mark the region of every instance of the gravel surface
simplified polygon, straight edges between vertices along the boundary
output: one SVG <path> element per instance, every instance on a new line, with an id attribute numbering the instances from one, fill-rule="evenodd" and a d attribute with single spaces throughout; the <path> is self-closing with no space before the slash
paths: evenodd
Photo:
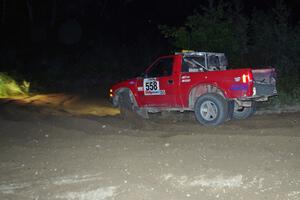
<path id="1" fill-rule="evenodd" d="M 124 119 L 117 115 L 118 111 L 110 107 L 106 101 L 92 102 L 78 100 L 76 104 L 69 104 L 58 98 L 56 101 L 28 101 L 22 103 L 14 101 L 2 100 L 0 112 L 0 199 L 23 200 L 63 199 L 70 200 L 143 200 L 165 199 L 182 200 L 187 199 L 198 200 L 223 199 L 252 200 L 256 199 L 267 200 L 300 200 L 300 113 L 263 114 L 254 116 L 247 120 L 227 122 L 223 125 L 215 127 L 203 127 L 196 122 L 192 113 L 168 113 L 151 115 L 150 120 L 142 120 L 138 118 Z M 49 107 L 50 102 L 57 102 Z"/>

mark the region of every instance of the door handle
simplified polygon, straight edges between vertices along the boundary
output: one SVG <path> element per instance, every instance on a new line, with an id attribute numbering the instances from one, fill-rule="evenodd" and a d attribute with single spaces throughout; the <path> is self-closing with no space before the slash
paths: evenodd
<path id="1" fill-rule="evenodd" d="M 173 84 L 173 80 L 169 79 L 171 80 L 168 80 L 168 84 Z"/>

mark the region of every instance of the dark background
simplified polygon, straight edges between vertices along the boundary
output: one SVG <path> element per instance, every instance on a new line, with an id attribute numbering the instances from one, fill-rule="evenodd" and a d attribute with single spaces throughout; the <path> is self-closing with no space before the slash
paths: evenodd
<path id="1" fill-rule="evenodd" d="M 159 0 L 146 1 L 138 0 L 13 0 L 0 0 L 0 15 L 1 19 L 0 30 L 0 71 L 7 73 L 19 80 L 24 79 L 31 81 L 32 90 L 48 92 L 58 92 L 62 91 L 73 92 L 89 92 L 99 90 L 105 91 L 110 85 L 120 80 L 134 76 L 142 71 L 155 58 L 163 54 L 169 54 L 179 49 L 170 39 L 166 39 L 158 27 L 163 24 L 172 27 L 178 27 L 185 23 L 186 19 L 197 11 L 201 13 L 205 12 L 204 8 L 221 2 L 216 0 Z M 229 3 L 233 6 L 240 5 L 242 15 L 249 20 L 253 14 L 254 10 L 262 11 L 267 15 L 273 11 L 279 1 L 267 0 L 243 0 L 225 1 L 221 4 Z M 298 10 L 300 3 L 296 0 L 283 1 L 289 10 L 288 25 L 293 28 L 298 26 L 299 17 Z M 245 65 L 250 63 L 245 61 Z M 299 76 L 294 79 L 298 80 Z"/>

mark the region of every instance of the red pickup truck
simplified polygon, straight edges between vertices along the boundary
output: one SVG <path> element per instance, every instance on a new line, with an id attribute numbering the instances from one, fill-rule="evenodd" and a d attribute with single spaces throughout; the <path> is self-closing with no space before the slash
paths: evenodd
<path id="1" fill-rule="evenodd" d="M 129 110 L 147 118 L 149 112 L 172 111 L 194 111 L 197 120 L 204 125 L 218 125 L 231 118 L 240 119 L 244 119 L 252 115 L 255 111 L 255 102 L 262 101 L 266 101 L 272 96 L 277 95 L 275 72 L 274 68 L 256 69 L 252 69 L 248 68 L 227 70 L 227 59 L 223 53 L 200 52 L 183 52 L 172 55 L 160 57 L 146 69 L 145 73 L 139 77 L 118 83 L 112 86 L 110 90 L 110 96 L 114 106 L 119 106 L 123 110 Z"/>

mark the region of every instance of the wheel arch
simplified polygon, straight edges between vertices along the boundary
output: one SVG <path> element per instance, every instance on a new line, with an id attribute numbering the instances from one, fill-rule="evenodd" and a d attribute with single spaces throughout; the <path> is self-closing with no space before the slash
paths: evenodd
<path id="1" fill-rule="evenodd" d="M 199 84 L 195 86 L 190 90 L 189 95 L 188 104 L 190 109 L 193 109 L 196 101 L 198 97 L 199 97 L 205 94 L 210 93 L 215 93 L 220 95 L 225 99 L 226 99 L 226 95 L 223 91 L 223 90 L 218 87 L 217 85 L 211 84 Z"/>
<path id="2" fill-rule="evenodd" d="M 113 104 L 116 106 L 120 105 L 119 104 L 119 97 L 120 93 L 125 92 L 129 92 L 129 95 L 131 100 L 134 104 L 135 105 L 137 106 L 137 102 L 133 92 L 132 91 L 129 87 L 120 87 L 122 88 L 118 88 L 115 92 L 115 95 L 113 99 Z"/>

